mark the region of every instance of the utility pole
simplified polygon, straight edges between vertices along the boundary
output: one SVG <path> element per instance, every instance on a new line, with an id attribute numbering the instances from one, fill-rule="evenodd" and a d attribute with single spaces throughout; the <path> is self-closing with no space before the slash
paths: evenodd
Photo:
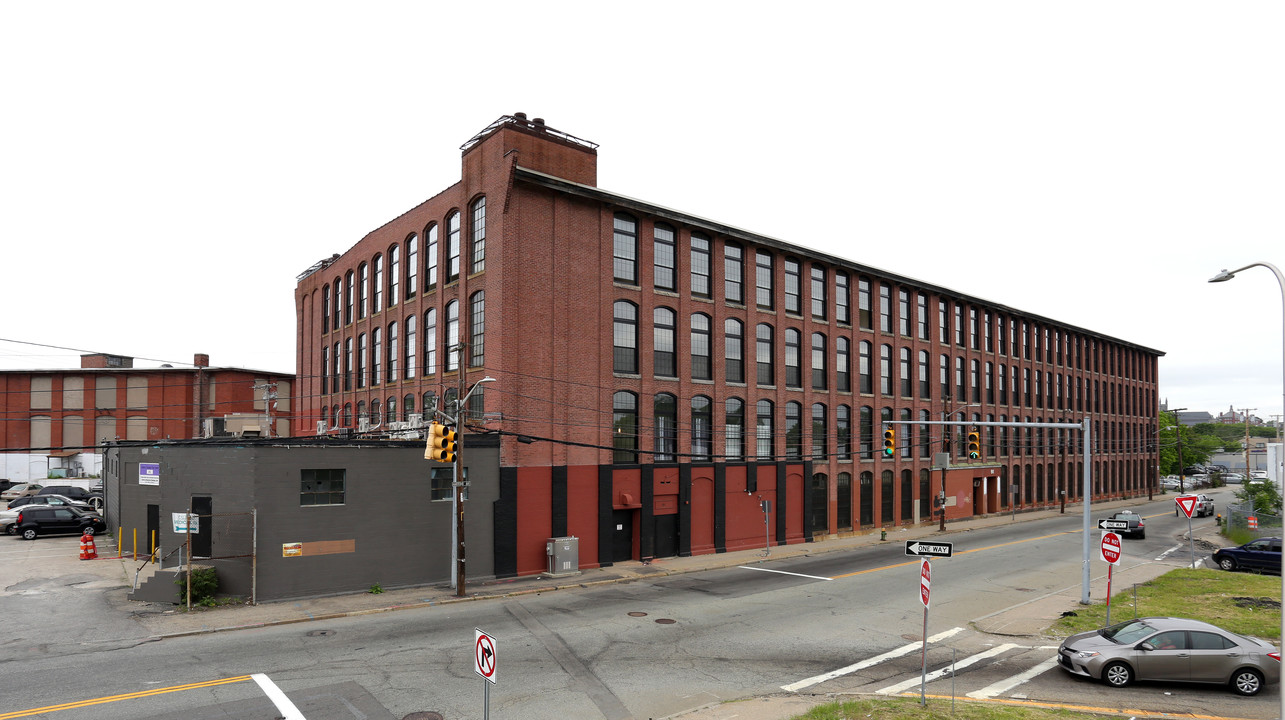
<path id="1" fill-rule="evenodd" d="M 462 342 L 457 347 L 457 364 L 459 387 L 457 406 L 455 410 L 456 421 L 455 428 L 457 435 L 457 448 L 454 464 L 454 478 L 453 486 L 456 517 L 457 560 L 456 564 L 457 584 L 457 597 L 464 597 L 466 593 L 464 499 L 465 478 L 463 462 L 464 430 L 464 402 L 466 398 L 465 355 L 467 345 Z"/>
<path id="2" fill-rule="evenodd" d="M 271 409 L 275 404 L 277 383 L 273 382 L 267 382 L 254 385 L 254 390 L 263 390 L 265 425 L 263 433 L 263 437 L 272 437 L 272 420 Z"/>
<path id="3" fill-rule="evenodd" d="M 1252 469 L 1250 466 L 1249 417 L 1250 412 L 1256 410 L 1256 408 L 1242 408 L 1241 411 L 1244 415 L 1244 426 L 1245 430 L 1244 441 L 1245 472 L 1245 476 L 1248 480 Z"/>
<path id="4" fill-rule="evenodd" d="M 1185 492 L 1185 475 L 1184 473 L 1185 465 L 1182 453 L 1182 449 L 1181 438 L 1183 426 L 1177 413 L 1187 410 L 1187 407 L 1170 410 L 1174 415 L 1176 425 L 1174 426 L 1177 443 L 1179 476 L 1180 480 L 1179 493 Z"/>

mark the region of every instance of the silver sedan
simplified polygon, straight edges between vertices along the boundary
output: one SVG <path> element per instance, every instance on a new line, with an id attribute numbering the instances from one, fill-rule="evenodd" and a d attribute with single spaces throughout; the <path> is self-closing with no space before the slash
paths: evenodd
<path id="1" fill-rule="evenodd" d="M 1243 696 L 1256 695 L 1266 683 L 1278 683 L 1280 676 L 1280 652 L 1268 643 L 1229 632 L 1211 624 L 1191 619 L 1164 617 L 1148 617 L 1131 620 L 1102 629 L 1069 636 L 1060 646 L 1057 657 L 1060 667 L 1071 673 L 1101 680 L 1114 687 L 1123 687 L 1137 680 L 1224 684 Z"/>

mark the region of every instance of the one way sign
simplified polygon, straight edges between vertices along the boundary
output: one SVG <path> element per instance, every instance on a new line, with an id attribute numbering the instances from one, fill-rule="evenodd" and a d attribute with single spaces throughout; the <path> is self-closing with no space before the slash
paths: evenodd
<path id="1" fill-rule="evenodd" d="M 941 542 L 931 543 L 919 541 L 906 541 L 906 555 L 911 556 L 942 557 L 951 557 L 953 552 L 953 543 Z"/>

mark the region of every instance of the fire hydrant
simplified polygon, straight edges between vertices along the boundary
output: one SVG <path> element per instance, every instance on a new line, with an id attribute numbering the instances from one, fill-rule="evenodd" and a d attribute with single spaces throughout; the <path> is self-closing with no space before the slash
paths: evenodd
<path id="1" fill-rule="evenodd" d="M 88 560 L 97 559 L 96 547 L 93 535 L 87 528 L 81 538 L 81 544 L 80 560 Z"/>
<path id="2" fill-rule="evenodd" d="M 881 541 L 886 541 L 887 537 L 887 531 L 885 530 L 881 530 Z"/>

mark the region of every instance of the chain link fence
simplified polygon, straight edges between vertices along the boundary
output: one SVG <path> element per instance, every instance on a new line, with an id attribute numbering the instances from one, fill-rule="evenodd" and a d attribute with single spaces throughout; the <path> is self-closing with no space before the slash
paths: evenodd
<path id="1" fill-rule="evenodd" d="M 1240 531 L 1250 533 L 1256 537 L 1273 536 L 1280 536 L 1282 528 L 1282 517 L 1257 511 L 1250 504 L 1240 503 L 1234 503 L 1226 505 L 1226 513 L 1224 520 L 1227 532 Z"/>

